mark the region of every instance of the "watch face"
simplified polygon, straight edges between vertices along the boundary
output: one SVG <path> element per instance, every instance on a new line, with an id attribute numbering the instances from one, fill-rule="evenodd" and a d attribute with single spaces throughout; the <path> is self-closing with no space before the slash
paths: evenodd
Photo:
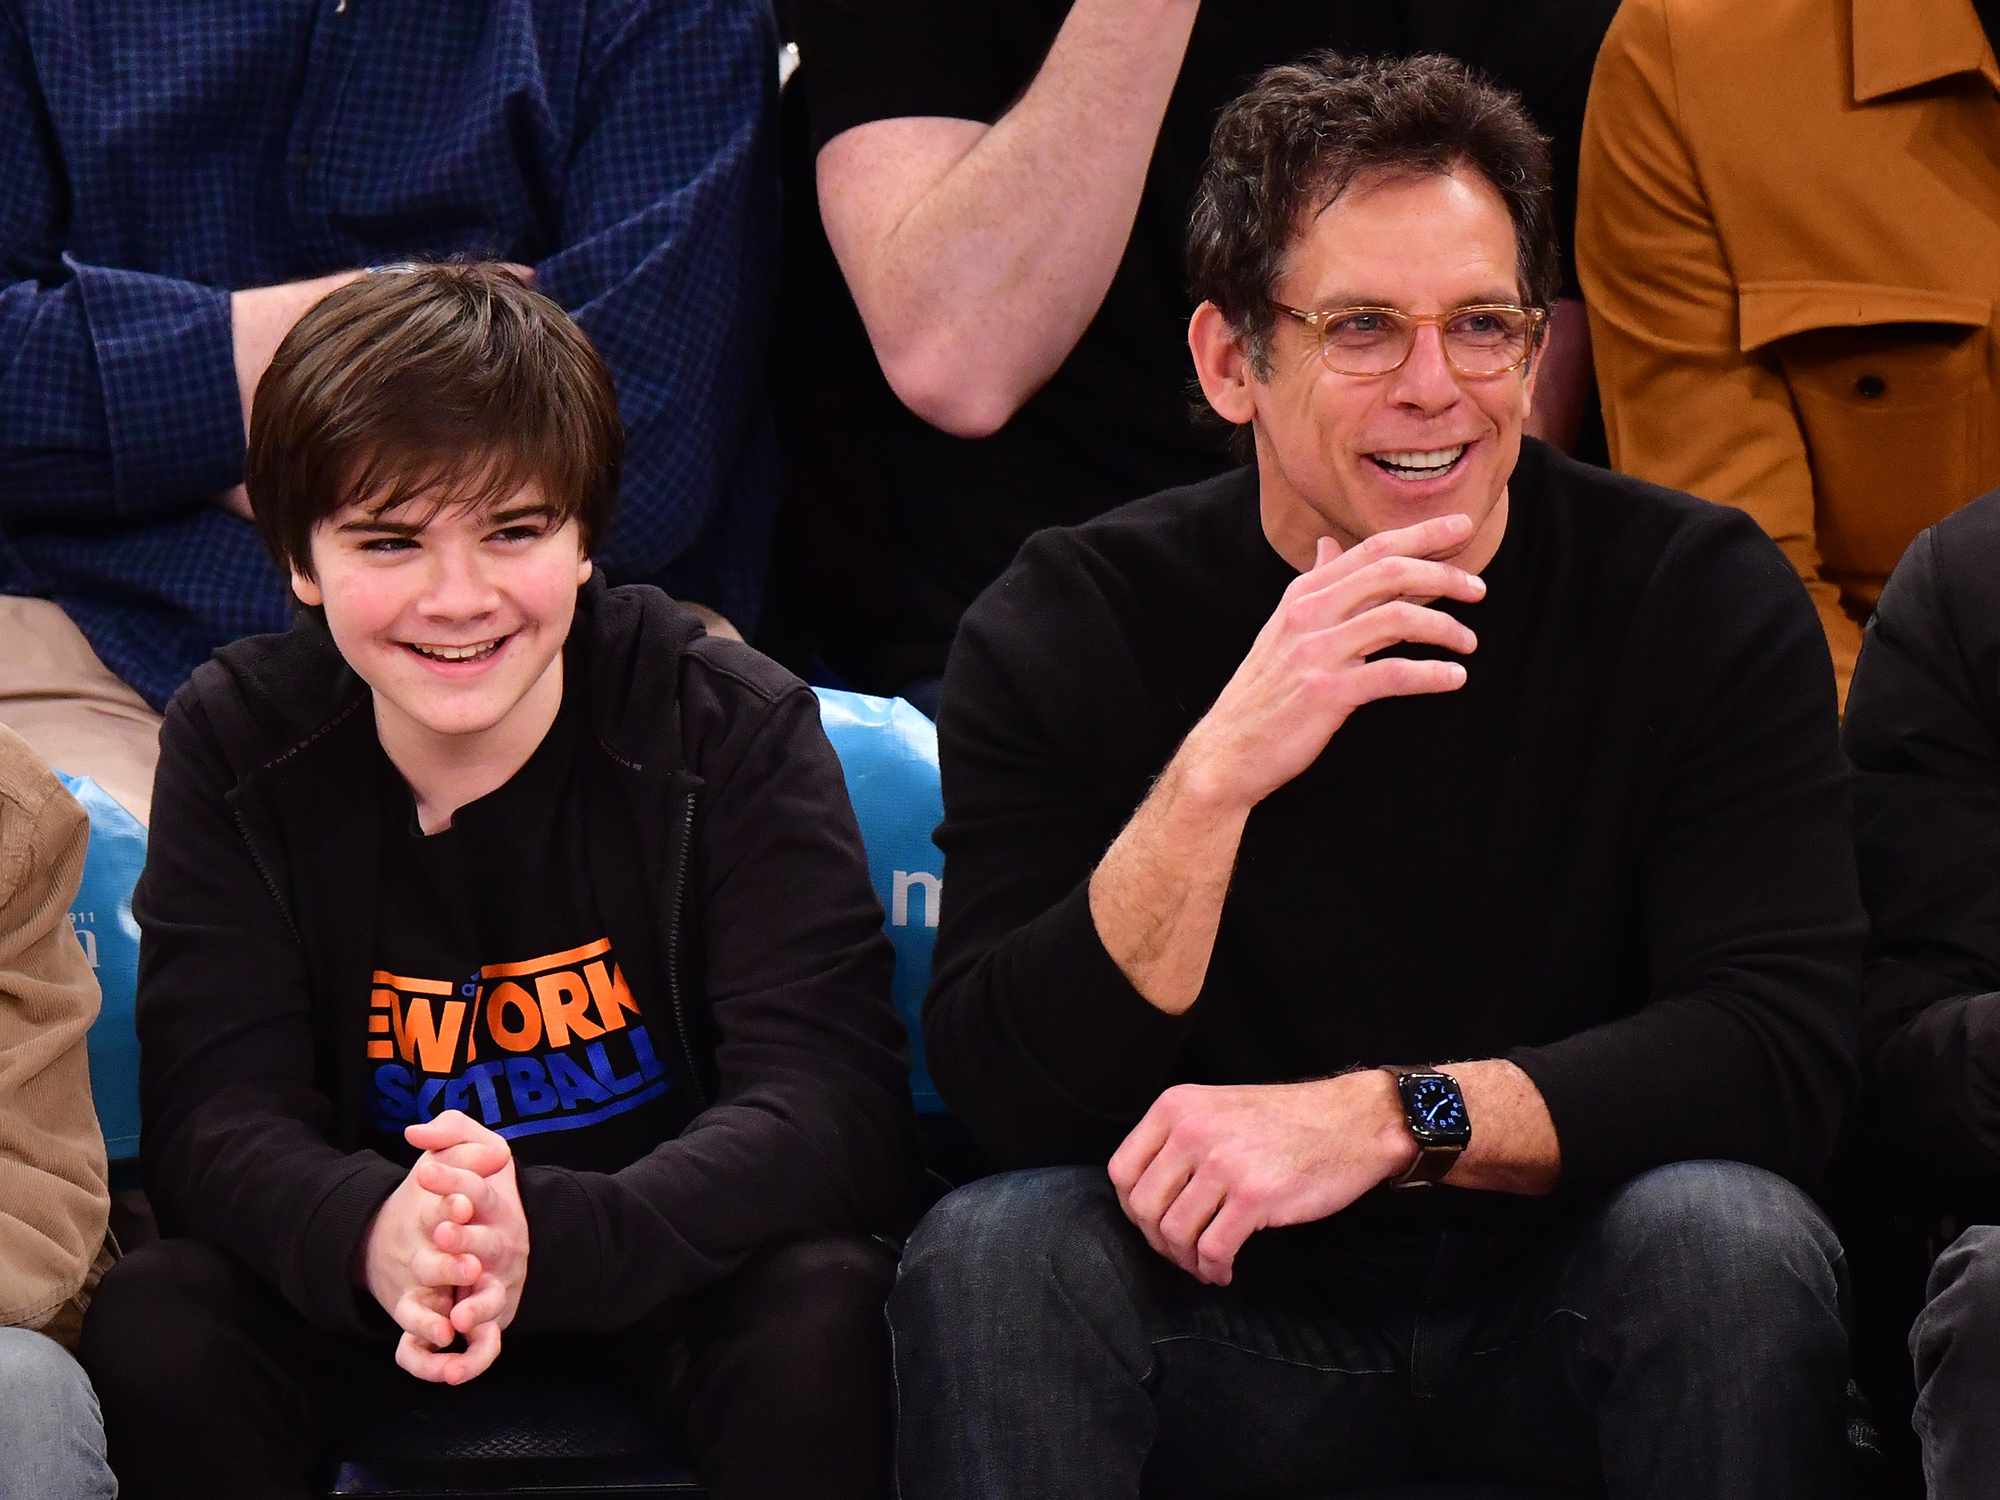
<path id="1" fill-rule="evenodd" d="M 1422 1140 L 1449 1143 L 1469 1137 L 1469 1120 L 1461 1092 L 1454 1081 L 1442 1075 L 1408 1077 L 1399 1081 L 1411 1129 Z"/>

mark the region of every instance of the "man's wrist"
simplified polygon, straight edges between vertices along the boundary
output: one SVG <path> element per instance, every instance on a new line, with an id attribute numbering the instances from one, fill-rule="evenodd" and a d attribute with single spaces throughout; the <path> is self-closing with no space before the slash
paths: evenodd
<path id="1" fill-rule="evenodd" d="M 1219 757 L 1211 749 L 1201 723 L 1196 725 L 1169 763 L 1161 779 L 1176 808 L 1205 824 L 1217 821 L 1247 818 L 1257 799 L 1245 797 L 1218 768 Z"/>
<path id="2" fill-rule="evenodd" d="M 1379 1154 L 1380 1182 L 1399 1181 L 1416 1165 L 1420 1149 L 1410 1129 L 1399 1089 L 1393 1076 L 1382 1068 L 1369 1068 L 1346 1075 L 1367 1091 L 1370 1107 L 1370 1119 L 1375 1122 L 1371 1135 Z"/>

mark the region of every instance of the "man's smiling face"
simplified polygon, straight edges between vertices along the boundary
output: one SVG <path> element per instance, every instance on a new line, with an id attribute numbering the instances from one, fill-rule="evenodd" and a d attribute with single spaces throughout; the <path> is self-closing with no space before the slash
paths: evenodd
<path id="1" fill-rule="evenodd" d="M 1490 559 L 1506 526 L 1506 485 L 1517 461 L 1533 389 L 1533 365 L 1478 379 L 1459 375 L 1446 360 L 1438 328 L 1420 327 L 1405 365 L 1387 375 L 1355 376 L 1333 372 L 1319 359 L 1319 334 L 1283 316 L 1271 335 L 1269 372 L 1249 381 L 1265 532 L 1281 555 L 1311 560 L 1315 538 L 1329 534 L 1345 548 L 1373 533 L 1452 513 L 1469 514 L 1475 529 L 1459 560 L 1476 568 Z M 1355 183 L 1307 224 L 1286 257 L 1273 299 L 1308 311 L 1371 304 L 1425 315 L 1479 303 L 1515 303 L 1520 300 L 1515 231 L 1503 198 L 1477 171 L 1462 167 L 1445 174 L 1378 176 Z"/>
<path id="2" fill-rule="evenodd" d="M 378 730 L 386 741 L 425 742 L 462 756 L 487 737 L 506 739 L 517 722 L 538 721 L 537 740 L 562 699 L 561 651 L 573 621 L 578 589 L 591 571 L 575 521 L 557 523 L 532 483 L 496 505 L 478 508 L 417 502 L 377 514 L 364 504 L 350 504 L 315 527 L 311 539 L 313 577 L 294 572 L 293 587 L 301 601 L 324 608 L 329 629 L 344 658 L 374 692 Z"/>

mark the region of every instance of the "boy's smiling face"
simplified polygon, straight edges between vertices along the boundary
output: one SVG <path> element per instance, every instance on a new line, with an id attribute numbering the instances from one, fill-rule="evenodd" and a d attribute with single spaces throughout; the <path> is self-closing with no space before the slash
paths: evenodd
<path id="1" fill-rule="evenodd" d="M 562 698 L 562 649 L 574 617 L 577 593 L 592 569 L 574 520 L 560 522 L 531 483 L 496 505 L 474 508 L 419 500 L 376 515 L 367 504 L 350 504 L 317 525 L 311 534 L 312 577 L 294 570 L 292 589 L 305 604 L 321 606 L 340 654 L 373 691 L 378 733 L 400 764 L 399 751 L 452 758 L 527 757 L 552 723 Z"/>

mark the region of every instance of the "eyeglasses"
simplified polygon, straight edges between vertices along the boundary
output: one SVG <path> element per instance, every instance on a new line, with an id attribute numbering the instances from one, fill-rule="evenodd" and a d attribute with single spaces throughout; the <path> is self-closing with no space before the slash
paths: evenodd
<path id="1" fill-rule="evenodd" d="M 1320 338 L 1320 357 L 1330 371 L 1353 376 L 1380 376 L 1400 369 L 1410 356 L 1418 328 L 1429 324 L 1439 327 L 1446 360 L 1454 371 L 1467 379 L 1495 376 L 1518 368 L 1532 356 L 1546 318 L 1546 310 L 1509 304 L 1475 304 L 1429 315 L 1414 315 L 1391 307 L 1361 306 L 1307 312 L 1275 301 L 1271 306 L 1309 326 Z"/>

